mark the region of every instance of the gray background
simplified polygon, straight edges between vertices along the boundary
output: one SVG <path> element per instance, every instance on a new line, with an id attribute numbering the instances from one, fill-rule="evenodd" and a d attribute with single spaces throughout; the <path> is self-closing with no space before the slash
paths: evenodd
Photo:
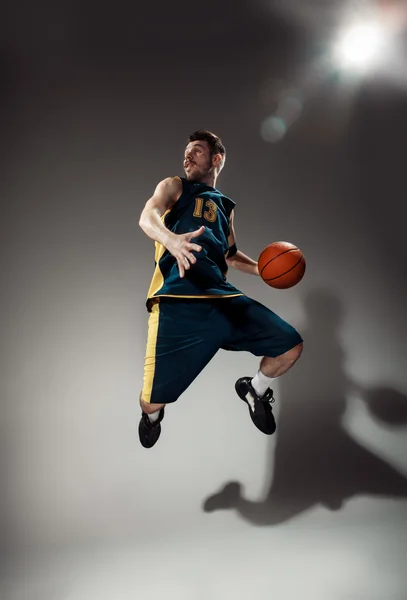
<path id="1" fill-rule="evenodd" d="M 1 439 L 2 592 L 7 600 L 167 598 L 282 598 L 403 600 L 407 591 L 405 569 L 407 498 L 406 249 L 404 238 L 405 142 L 407 132 L 406 79 L 377 73 L 362 81 L 346 81 L 333 71 L 325 77 L 308 75 L 340 20 L 342 2 L 185 2 L 143 4 L 75 2 L 7 3 L 1 23 L 2 220 Z M 307 273 L 300 285 L 285 291 L 269 289 L 260 279 L 230 271 L 230 281 L 298 327 L 305 339 L 305 351 L 298 365 L 275 385 L 278 432 L 271 439 L 259 434 L 233 389 L 237 377 L 255 374 L 259 360 L 249 355 L 220 352 L 166 416 L 159 445 L 147 452 L 139 446 L 137 430 L 148 316 L 144 302 L 153 269 L 154 245 L 138 227 L 139 214 L 159 180 L 182 172 L 182 156 L 188 134 L 205 126 L 221 135 L 229 155 L 217 186 L 237 202 L 236 227 L 239 248 L 254 258 L 272 241 L 287 240 L 299 245 L 307 260 Z M 301 115 L 278 144 L 262 139 L 261 122 L 275 112 L 281 92 L 297 87 L 306 95 Z"/>

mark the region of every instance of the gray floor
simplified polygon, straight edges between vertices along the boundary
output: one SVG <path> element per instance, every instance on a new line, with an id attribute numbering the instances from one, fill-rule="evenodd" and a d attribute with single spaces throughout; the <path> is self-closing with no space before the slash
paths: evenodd
<path id="1" fill-rule="evenodd" d="M 176 600 L 233 598 L 239 600 L 276 597 L 291 600 L 302 598 L 317 600 L 365 600 L 405 600 L 407 589 L 405 558 L 407 527 L 407 501 L 400 502 L 360 499 L 348 503 L 344 509 L 336 513 L 319 507 L 284 525 L 258 528 L 243 522 L 233 512 L 208 515 L 200 521 L 200 528 L 185 530 L 181 528 L 166 535 L 155 534 L 134 544 L 65 549 L 51 554 L 29 553 L 10 564 L 2 588 L 1 600 L 126 600 L 135 598 Z"/>

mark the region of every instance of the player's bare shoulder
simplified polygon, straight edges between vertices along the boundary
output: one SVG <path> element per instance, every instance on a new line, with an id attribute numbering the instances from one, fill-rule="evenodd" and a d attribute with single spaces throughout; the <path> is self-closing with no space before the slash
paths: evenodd
<path id="1" fill-rule="evenodd" d="M 183 186 L 181 178 L 178 175 L 173 177 L 168 177 L 164 179 L 159 183 L 157 187 L 157 192 L 159 188 L 161 194 L 167 198 L 169 202 L 173 203 L 177 202 L 181 195 L 183 190 Z"/>
<path id="2" fill-rule="evenodd" d="M 147 202 L 144 209 L 153 209 L 157 210 L 161 216 L 166 210 L 171 209 L 181 196 L 183 189 L 182 180 L 178 177 L 167 177 L 158 183 L 151 198 Z"/>

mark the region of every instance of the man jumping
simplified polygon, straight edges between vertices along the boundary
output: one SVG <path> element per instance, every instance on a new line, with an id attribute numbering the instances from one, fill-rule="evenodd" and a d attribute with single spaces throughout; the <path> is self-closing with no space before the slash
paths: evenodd
<path id="1" fill-rule="evenodd" d="M 144 383 L 140 398 L 142 413 L 139 429 L 140 442 L 144 448 L 151 448 L 159 438 L 166 405 L 175 402 L 203 370 L 220 348 L 229 351 L 246 351 L 263 358 L 254 377 L 241 377 L 235 384 L 237 395 L 248 404 L 251 419 L 259 430 L 268 435 L 275 433 L 276 425 L 271 406 L 274 399 L 271 387 L 273 379 L 285 373 L 301 355 L 303 344 L 300 334 L 289 324 L 265 306 L 250 298 L 227 281 L 226 276 L 229 266 L 249 274 L 259 275 L 257 263 L 238 250 L 233 223 L 235 202 L 221 193 L 215 186 L 226 159 L 225 147 L 219 137 L 207 130 L 199 130 L 191 135 L 185 150 L 184 161 L 185 177 L 172 177 L 162 180 L 157 186 L 153 195 L 146 203 L 140 218 L 139 225 L 148 237 L 155 241 L 155 269 L 147 297 L 147 308 L 149 312 L 148 335 L 144 371 Z"/>

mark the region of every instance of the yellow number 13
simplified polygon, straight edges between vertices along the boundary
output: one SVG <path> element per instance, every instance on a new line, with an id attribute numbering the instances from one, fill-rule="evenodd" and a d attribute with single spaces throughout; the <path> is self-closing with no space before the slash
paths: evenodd
<path id="1" fill-rule="evenodd" d="M 203 216 L 207 221 L 211 222 L 215 222 L 217 217 L 217 205 L 211 200 L 207 200 L 205 203 L 205 207 L 208 209 L 204 212 Z M 195 210 L 192 216 L 202 218 L 203 204 L 205 199 L 198 197 L 195 202 Z"/>

